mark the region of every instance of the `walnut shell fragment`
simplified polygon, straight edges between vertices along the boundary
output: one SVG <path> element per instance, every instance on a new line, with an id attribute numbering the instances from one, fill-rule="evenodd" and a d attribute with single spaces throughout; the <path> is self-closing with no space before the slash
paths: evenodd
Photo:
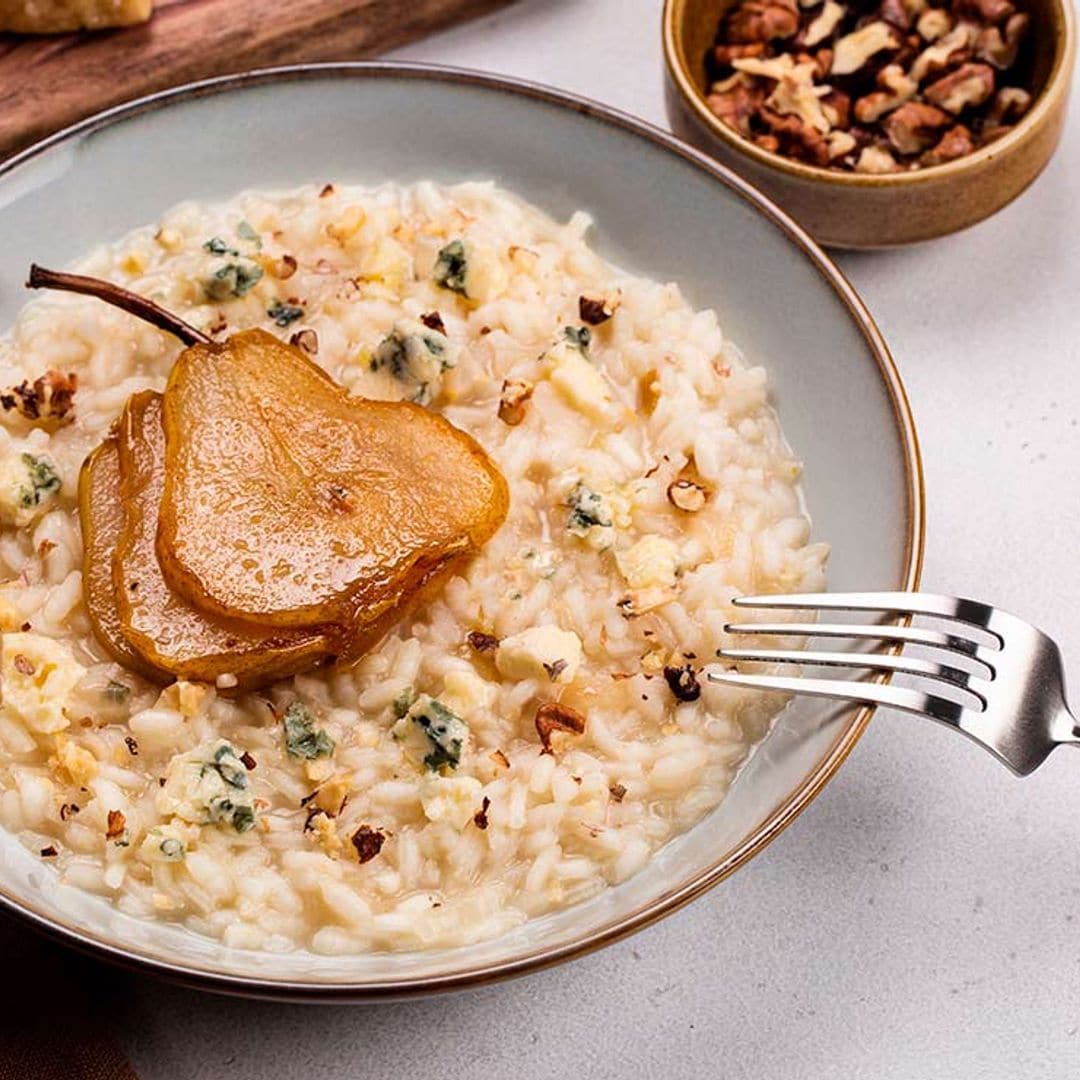
<path id="1" fill-rule="evenodd" d="M 535 718 L 535 725 L 543 747 L 543 754 L 553 754 L 552 739 L 553 735 L 558 732 L 574 735 L 580 735 L 584 733 L 586 725 L 586 717 L 574 709 L 556 702 L 546 702 L 538 707 Z"/>

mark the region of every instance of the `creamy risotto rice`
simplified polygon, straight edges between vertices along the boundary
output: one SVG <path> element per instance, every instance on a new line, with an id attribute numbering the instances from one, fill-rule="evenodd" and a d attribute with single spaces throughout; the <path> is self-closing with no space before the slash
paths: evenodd
<path id="1" fill-rule="evenodd" d="M 3 703 L 0 709 L 0 823 L 55 869 L 59 885 L 97 892 L 127 912 L 177 922 L 237 947 L 341 953 L 454 945 L 488 937 L 634 875 L 658 848 L 714 807 L 783 702 L 707 682 L 736 593 L 821 589 L 826 547 L 811 542 L 798 488 L 799 471 L 767 400 L 767 376 L 726 341 L 712 311 L 692 311 L 677 289 L 614 269 L 588 247 L 586 213 L 561 224 L 491 184 L 410 187 L 310 187 L 284 194 L 245 194 L 224 205 L 184 204 L 79 265 L 153 299 L 219 339 L 254 325 L 294 340 L 356 395 L 419 400 L 477 438 L 508 479 L 510 518 L 469 566 L 351 670 L 317 670 L 255 694 L 181 681 L 161 689 L 112 663 L 92 635 L 84 609 L 76 490 L 80 465 L 136 390 L 161 387 L 181 346 L 170 337 L 91 298 L 52 295 L 29 302 L 0 350 L 5 407 L 0 428 L 0 553 Z M 62 417 L 62 400 L 33 382 L 48 370 L 78 376 L 73 411 Z M 582 716 L 584 731 L 549 731 L 536 717 Z"/>

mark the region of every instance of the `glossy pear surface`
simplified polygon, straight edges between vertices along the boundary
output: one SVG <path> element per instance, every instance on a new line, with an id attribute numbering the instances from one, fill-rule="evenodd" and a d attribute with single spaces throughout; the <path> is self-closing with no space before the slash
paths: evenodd
<path id="1" fill-rule="evenodd" d="M 329 653 L 326 639 L 316 630 L 290 631 L 216 619 L 196 609 L 171 590 L 162 573 L 155 549 L 159 512 L 165 476 L 165 439 L 161 421 L 162 398 L 149 390 L 130 397 L 121 418 L 118 441 L 119 501 L 122 511 L 122 523 L 111 564 L 120 629 L 129 646 L 149 665 L 178 677 L 213 682 L 221 676 L 234 676 L 239 687 L 260 685 L 310 668 Z"/>
<path id="2" fill-rule="evenodd" d="M 335 624 L 353 644 L 342 651 L 351 655 L 400 615 L 424 587 L 435 584 L 486 541 L 504 521 L 508 507 L 507 483 L 479 444 L 440 416 L 412 403 L 373 401 L 352 397 L 301 352 L 261 330 L 238 332 L 224 344 L 192 345 L 176 361 L 164 395 L 163 419 L 166 441 L 165 482 L 157 549 L 167 580 L 195 607 L 218 616 L 283 627 Z"/>
<path id="3" fill-rule="evenodd" d="M 116 436 L 111 435 L 86 458 L 79 476 L 79 501 L 80 523 L 83 545 L 83 579 L 84 601 L 94 634 L 110 655 L 122 665 L 154 679 L 164 678 L 166 673 L 150 664 L 130 646 L 121 625 L 112 573 L 113 557 L 124 521 L 120 492 L 119 454 Z"/>

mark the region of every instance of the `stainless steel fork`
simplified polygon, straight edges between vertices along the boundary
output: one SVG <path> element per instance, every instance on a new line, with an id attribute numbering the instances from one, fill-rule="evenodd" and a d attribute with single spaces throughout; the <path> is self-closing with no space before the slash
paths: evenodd
<path id="1" fill-rule="evenodd" d="M 910 625 L 846 622 L 745 622 L 726 626 L 733 635 L 777 635 L 840 638 L 892 648 L 892 652 L 824 651 L 811 649 L 727 648 L 717 652 L 722 660 L 847 668 L 887 674 L 903 673 L 933 684 L 925 689 L 861 680 L 713 671 L 707 676 L 713 682 L 884 706 L 922 715 L 958 729 L 994 754 L 1017 775 L 1026 775 L 1038 767 L 1058 744 L 1080 745 L 1080 726 L 1067 707 L 1061 654 L 1055 643 L 1038 629 L 1016 616 L 979 602 L 932 594 L 875 592 L 749 596 L 734 600 L 740 608 L 875 612 L 901 622 L 917 615 L 950 622 L 947 630 Z M 928 656 L 904 655 L 903 648 L 917 646 Z"/>

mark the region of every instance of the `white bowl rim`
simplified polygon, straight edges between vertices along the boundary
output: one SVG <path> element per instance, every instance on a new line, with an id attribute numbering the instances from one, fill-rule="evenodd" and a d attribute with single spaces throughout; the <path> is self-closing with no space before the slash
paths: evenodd
<path id="1" fill-rule="evenodd" d="M 924 479 L 918 438 L 908 397 L 897 367 L 868 309 L 839 268 L 802 227 L 748 181 L 669 133 L 633 115 L 567 91 L 508 76 L 443 65 L 397 61 L 354 61 L 299 64 L 258 69 L 189 83 L 112 107 L 48 136 L 0 164 L 0 182 L 17 169 L 55 147 L 136 116 L 180 102 L 252 86 L 324 78 L 405 78 L 467 85 L 534 99 L 570 110 L 642 138 L 689 162 L 735 193 L 780 229 L 834 290 L 865 339 L 888 393 L 903 448 L 906 485 L 906 534 L 902 589 L 916 591 L 921 578 L 925 537 Z M 671 914 L 713 887 L 767 846 L 811 803 L 852 750 L 873 715 L 873 707 L 852 707 L 844 713 L 848 721 L 820 762 L 783 804 L 735 849 L 625 916 L 556 946 L 538 948 L 498 962 L 468 967 L 427 978 L 391 977 L 332 983 L 236 975 L 195 964 L 163 959 L 141 949 L 124 946 L 82 928 L 41 914 L 0 886 L 0 909 L 69 947 L 133 971 L 155 975 L 181 985 L 231 995 L 298 1002 L 389 1001 L 475 987 L 541 970 L 613 943 Z"/>

